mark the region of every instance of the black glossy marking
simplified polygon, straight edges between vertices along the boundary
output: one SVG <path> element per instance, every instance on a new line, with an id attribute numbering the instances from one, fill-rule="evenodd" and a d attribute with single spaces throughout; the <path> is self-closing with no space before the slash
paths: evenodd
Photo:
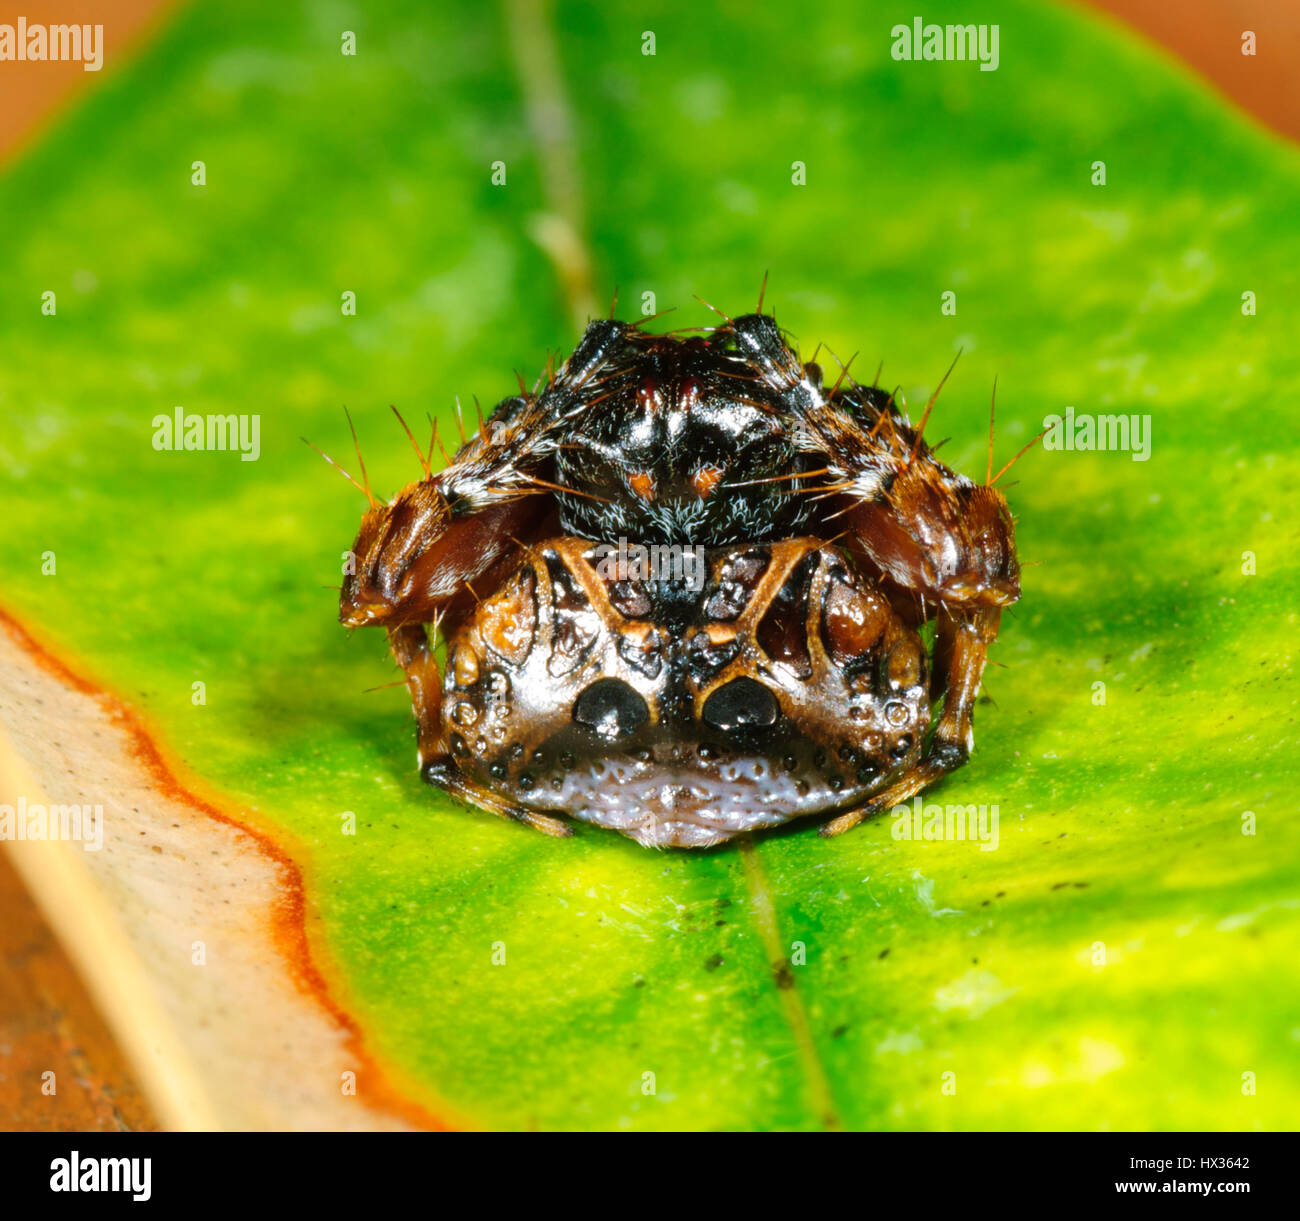
<path id="1" fill-rule="evenodd" d="M 734 639 L 714 643 L 705 632 L 700 632 L 691 638 L 687 647 L 687 658 L 691 671 L 697 682 L 702 682 L 732 662 L 738 654 L 740 646 L 738 641 Z"/>
<path id="2" fill-rule="evenodd" d="M 770 562 L 770 552 L 755 549 L 727 558 L 719 573 L 716 587 L 711 590 L 704 607 L 705 613 L 711 620 L 735 621 L 747 606 Z"/>
<path id="3" fill-rule="evenodd" d="M 723 731 L 766 727 L 775 724 L 779 714 L 779 705 L 771 690 L 755 680 L 747 677 L 737 677 L 713 692 L 705 702 L 701 715 L 706 724 Z"/>
<path id="4" fill-rule="evenodd" d="M 663 667 L 662 644 L 658 632 L 652 632 L 648 635 L 640 638 L 622 634 L 618 635 L 616 639 L 619 655 L 629 666 L 645 677 L 652 680 L 658 677 Z"/>
<path id="5" fill-rule="evenodd" d="M 818 553 L 810 553 L 795 565 L 759 623 L 758 638 L 760 645 L 772 659 L 787 664 L 802 678 L 811 677 L 812 667 L 807 641 L 806 620 L 810 585 L 818 563 Z"/>
<path id="6" fill-rule="evenodd" d="M 633 734 L 648 721 L 649 714 L 644 698 L 620 679 L 601 679 L 587 687 L 574 702 L 573 715 L 575 721 L 604 738 L 613 739 Z"/>

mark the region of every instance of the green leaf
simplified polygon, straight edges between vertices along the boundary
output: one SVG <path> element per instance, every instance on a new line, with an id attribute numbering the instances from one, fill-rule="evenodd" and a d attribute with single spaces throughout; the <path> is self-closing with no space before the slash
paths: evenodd
<path id="1" fill-rule="evenodd" d="M 405 692 L 362 693 L 395 677 L 380 634 L 340 630 L 332 591 L 362 500 L 299 441 L 301 434 L 344 461 L 351 407 L 376 489 L 392 492 L 418 472 L 387 405 L 451 424 L 453 395 L 493 402 L 577 338 L 553 264 L 530 237 L 549 204 L 503 17 L 475 6 L 269 6 L 244 1 L 188 7 L 138 61 L 113 76 L 0 182 L 0 469 L 5 483 L 4 599 L 146 711 L 178 756 L 301 854 L 319 941 L 373 1050 L 421 1097 L 489 1126 L 619 1128 L 1253 1128 L 1293 1124 L 1300 1072 L 1293 980 L 1300 943 L 1300 824 L 1296 810 L 1297 446 L 1300 159 L 1148 48 L 1072 8 L 1001 5 L 1000 67 L 892 60 L 890 31 L 913 7 L 700 5 L 560 6 L 554 20 L 600 293 L 621 285 L 626 317 L 652 291 L 674 326 L 708 322 L 695 292 L 730 312 L 752 308 L 764 270 L 778 318 L 809 352 L 819 341 L 922 402 L 959 348 L 966 350 L 929 428 L 957 469 L 982 475 L 989 390 L 998 377 L 1000 461 L 1064 409 L 1151 417 L 1151 456 L 1034 450 L 1014 473 L 1025 594 L 995 647 L 972 760 L 926 800 L 997 807 L 998 845 L 898 840 L 888 817 L 831 842 L 807 827 L 712 853 L 652 852 L 593 828 L 561 843 L 454 804 L 419 782 Z M 259 414 L 261 457 L 154 450 L 154 415 Z M 967 20 L 962 5 L 934 0 L 926 21 Z M 358 55 L 340 55 L 341 30 L 357 30 Z"/>

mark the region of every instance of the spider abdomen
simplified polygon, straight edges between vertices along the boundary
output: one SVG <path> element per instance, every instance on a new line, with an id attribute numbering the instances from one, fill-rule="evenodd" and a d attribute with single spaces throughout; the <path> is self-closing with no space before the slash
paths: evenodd
<path id="1" fill-rule="evenodd" d="M 485 601 L 450 638 L 442 707 L 450 765 L 430 777 L 456 794 L 486 789 L 525 810 L 560 813 L 613 828 L 650 846 L 704 846 L 808 814 L 833 812 L 861 803 L 918 759 L 929 722 L 927 663 L 919 636 L 897 619 L 886 600 L 847 567 L 838 551 L 809 538 L 712 550 L 688 623 L 658 622 L 655 607 L 673 604 L 646 579 L 624 580 L 601 566 L 603 548 L 566 536 L 536 545 L 497 595 Z"/>

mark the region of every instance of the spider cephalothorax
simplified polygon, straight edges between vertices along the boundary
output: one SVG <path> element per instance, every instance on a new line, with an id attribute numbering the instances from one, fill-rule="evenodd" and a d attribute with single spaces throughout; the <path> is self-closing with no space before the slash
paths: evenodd
<path id="1" fill-rule="evenodd" d="M 589 538 L 623 537 L 647 543 L 720 545 L 796 534 L 814 509 L 796 473 L 812 469 L 811 455 L 799 452 L 781 393 L 760 378 L 724 335 L 678 338 L 646 334 L 617 322 L 592 326 L 601 341 L 602 360 L 566 389 L 571 419 L 555 457 L 557 482 L 575 490 L 556 493 L 562 530 Z"/>
<path id="2" fill-rule="evenodd" d="M 556 835 L 570 833 L 560 814 L 614 828 L 650 846 L 704 846 L 805 815 L 831 816 L 822 833 L 835 834 L 911 796 L 965 760 L 973 744 L 972 709 L 1001 612 L 1020 595 L 1012 518 L 991 469 L 979 485 L 940 463 L 922 436 L 934 398 L 915 427 L 892 395 L 842 376 L 828 388 L 816 363 L 801 361 L 769 316 L 759 311 L 700 334 L 655 335 L 613 319 L 593 322 L 572 355 L 534 389 L 503 401 L 437 474 L 416 445 L 426 475 L 385 505 L 370 498 L 342 592 L 340 620 L 349 626 L 383 625 L 413 698 L 423 776 L 456 795 Z M 448 642 L 446 675 L 435 664 L 430 625 Z M 935 620 L 933 659 L 927 657 L 918 628 Z M 931 699 L 943 704 L 931 726 Z"/>

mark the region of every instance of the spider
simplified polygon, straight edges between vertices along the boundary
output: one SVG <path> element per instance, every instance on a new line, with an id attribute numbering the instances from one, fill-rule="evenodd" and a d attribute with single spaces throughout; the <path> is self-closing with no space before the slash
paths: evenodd
<path id="1" fill-rule="evenodd" d="M 408 688 L 418 726 L 418 761 L 423 778 L 462 800 L 557 837 L 573 833 L 565 817 L 615 829 L 647 846 L 704 847 L 804 816 L 821 816 L 823 835 L 837 835 L 906 800 L 967 760 L 973 745 L 972 711 L 1003 610 L 1021 596 L 1013 521 L 1003 494 L 992 471 L 992 411 L 987 476 L 980 485 L 944 466 L 922 435 L 946 373 L 915 427 L 894 395 L 841 374 L 827 387 L 819 364 L 798 357 L 760 299 L 757 310 L 696 331 L 655 334 L 613 318 L 592 321 L 567 361 L 501 402 L 435 474 L 425 451 L 398 414 L 424 472 L 387 504 L 375 499 L 361 462 L 367 503 L 341 594 L 340 621 L 347 627 L 382 626 Z M 440 635 L 447 647 L 444 675 L 433 651 Z M 919 633 L 934 622 L 932 657 Z"/>

